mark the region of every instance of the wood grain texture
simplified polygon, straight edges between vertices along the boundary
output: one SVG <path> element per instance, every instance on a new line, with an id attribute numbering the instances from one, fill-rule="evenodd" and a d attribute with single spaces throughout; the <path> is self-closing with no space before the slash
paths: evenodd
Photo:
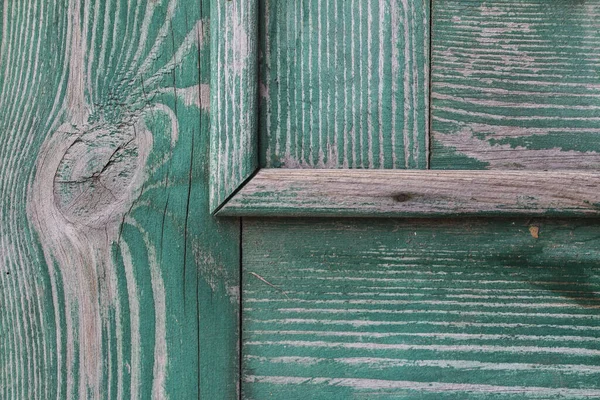
<path id="1" fill-rule="evenodd" d="M 382 168 L 390 169 L 426 168 L 428 160 L 429 76 L 429 0 L 356 0 L 292 1 L 260 0 L 260 122 L 261 165 L 271 168 Z"/>
<path id="2" fill-rule="evenodd" d="M 263 169 L 232 198 L 220 211 L 219 216 L 376 216 L 382 217 L 397 216 L 506 215 L 516 214 L 535 215 L 600 215 L 600 174 L 592 172 L 556 171 L 450 171 L 310 170 Z"/>
<path id="3" fill-rule="evenodd" d="M 0 294 L 0 398 L 8 399 L 229 399 L 237 397 L 239 230 L 238 221 L 215 221 L 209 214 L 208 184 L 209 144 L 208 86 L 210 65 L 208 2 L 182 0 L 14 1 L 0 1 Z"/>
<path id="4" fill-rule="evenodd" d="M 475 0 L 440 0 L 434 2 L 433 19 L 432 96 L 432 119 L 433 143 L 431 167 L 442 169 L 597 169 L 600 165 L 600 58 L 600 1 L 497 0 L 492 3 Z"/>
<path id="5" fill-rule="evenodd" d="M 211 128 L 211 162 L 210 167 L 211 187 L 210 202 L 212 211 L 216 210 L 258 167 L 257 96 L 257 78 L 258 0 L 211 0 L 211 52 L 212 56 L 211 71 L 211 107 L 212 111 Z"/>
<path id="6" fill-rule="evenodd" d="M 600 346 L 597 339 L 600 326 L 600 272 L 598 266 L 598 222 L 491 220 L 400 221 L 388 220 L 244 220 L 243 325 L 243 399 L 334 399 L 594 399 L 600 397 Z M 528 229 L 533 222 L 539 229 L 539 239 L 534 238 Z"/>

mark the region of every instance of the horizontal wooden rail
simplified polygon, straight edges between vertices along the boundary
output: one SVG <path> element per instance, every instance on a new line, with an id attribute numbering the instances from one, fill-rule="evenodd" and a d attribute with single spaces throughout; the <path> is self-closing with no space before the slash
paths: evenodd
<path id="1" fill-rule="evenodd" d="M 425 216 L 485 215 L 560 215 L 571 216 L 600 215 L 600 173 L 581 171 L 524 171 L 422 170 L 312 170 L 262 169 L 219 210 L 219 216 L 374 216 L 416 217 Z"/>

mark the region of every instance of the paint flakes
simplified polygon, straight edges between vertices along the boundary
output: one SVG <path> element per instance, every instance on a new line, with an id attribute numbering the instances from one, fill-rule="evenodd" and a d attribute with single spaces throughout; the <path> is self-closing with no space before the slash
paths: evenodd
<path id="1" fill-rule="evenodd" d="M 533 225 L 529 227 L 529 231 L 532 237 L 536 239 L 540 238 L 539 237 L 539 227 Z"/>

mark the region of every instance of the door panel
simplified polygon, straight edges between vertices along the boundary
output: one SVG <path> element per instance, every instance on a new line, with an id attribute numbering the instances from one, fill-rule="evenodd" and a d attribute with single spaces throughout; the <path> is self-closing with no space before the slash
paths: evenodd
<path id="1" fill-rule="evenodd" d="M 295 0 L 289 1 L 260 0 L 259 42 L 260 94 L 260 121 L 261 165 L 270 168 L 425 168 L 427 164 L 428 141 L 429 53 L 429 1 L 420 0 L 407 2 L 393 1 L 336 0 L 318 1 Z"/>
<path id="2" fill-rule="evenodd" d="M 432 124 L 433 146 L 431 168 L 460 169 L 498 168 L 509 169 L 596 169 L 600 167 L 600 57 L 600 1 L 501 0 L 490 2 L 475 0 L 436 0 L 433 7 L 432 76 Z"/>
<path id="3" fill-rule="evenodd" d="M 600 327 L 600 254 L 596 249 L 598 220 L 460 219 L 441 220 L 293 219 L 243 219 L 242 235 L 242 396 L 246 399 L 352 399 L 392 398 L 445 399 L 600 398 L 600 345 L 597 340 Z M 259 14 L 259 129 L 261 166 L 269 168 L 303 168 L 566 169 L 596 169 L 599 164 L 600 110 L 598 1 L 499 0 L 492 4 L 478 0 L 437 0 L 426 5 L 418 1 L 263 1 Z M 286 204 L 286 192 L 257 190 L 259 202 L 272 195 L 277 204 Z M 292 200 L 300 204 L 309 197 L 297 183 L 290 183 Z M 376 182 L 371 194 L 385 192 L 386 182 Z M 347 205 L 354 199 L 341 196 L 331 203 Z M 431 70 L 431 108 L 429 104 L 429 66 Z M 530 199 L 527 186 L 523 186 L 523 199 Z M 429 152 L 429 117 L 433 142 Z M 319 196 L 327 190 L 315 184 Z M 565 191 L 552 187 L 549 192 Z"/>
<path id="4" fill-rule="evenodd" d="M 600 277 L 599 254 L 592 244 L 598 239 L 598 223 L 581 221 L 469 220 L 452 221 L 243 219 L 243 344 L 242 353 L 243 397 L 247 399 L 284 398 L 304 399 L 393 398 L 445 399 L 488 398 L 598 398 L 600 346 L 597 339 L 600 328 Z"/>

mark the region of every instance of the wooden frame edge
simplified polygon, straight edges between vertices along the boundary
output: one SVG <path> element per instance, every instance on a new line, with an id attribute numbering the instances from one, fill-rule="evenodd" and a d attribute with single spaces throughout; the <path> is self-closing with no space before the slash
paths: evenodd
<path id="1" fill-rule="evenodd" d="M 210 100 L 211 106 L 210 149 L 210 212 L 215 213 L 258 169 L 257 87 L 258 0 L 231 0 L 225 1 L 211 0 L 211 21 L 210 26 L 211 48 L 211 89 Z"/>
<path id="2" fill-rule="evenodd" d="M 210 210 L 217 216 L 251 216 L 404 217 L 474 215 L 566 215 L 571 216 L 600 215 L 600 173 L 580 171 L 433 170 L 315 170 L 259 169 L 257 120 L 258 116 L 258 59 L 257 55 L 258 33 L 258 0 L 211 0 L 211 65 Z"/>
<path id="3" fill-rule="evenodd" d="M 456 170 L 314 170 L 262 169 L 229 200 L 218 212 L 217 216 L 253 216 L 390 217 L 426 217 L 515 215 L 600 216 L 600 173 L 568 170 L 544 171 Z"/>

